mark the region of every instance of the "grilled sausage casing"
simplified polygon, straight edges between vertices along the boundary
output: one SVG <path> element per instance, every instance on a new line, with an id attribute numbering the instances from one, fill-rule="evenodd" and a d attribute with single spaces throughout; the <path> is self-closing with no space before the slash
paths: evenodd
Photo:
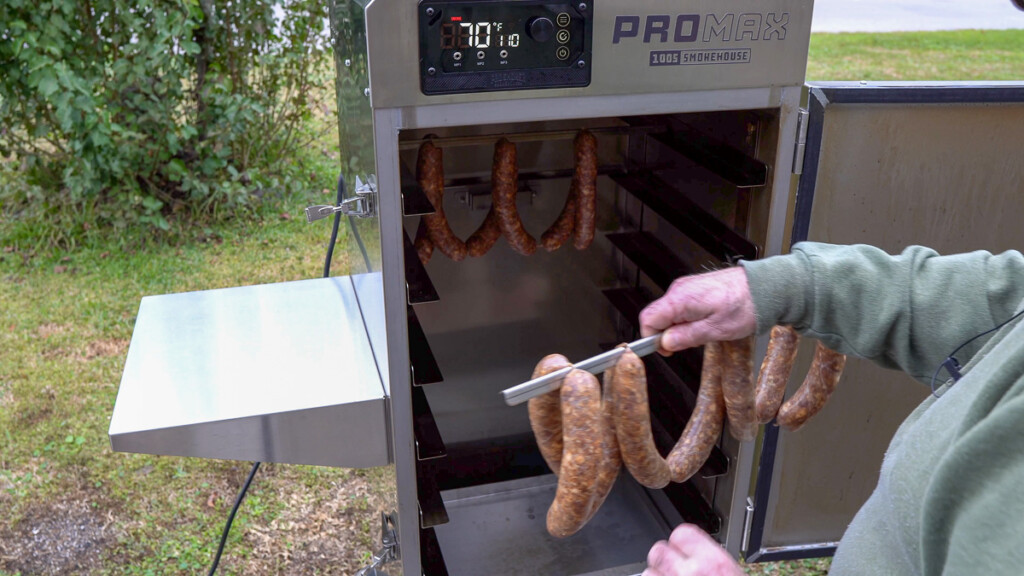
<path id="1" fill-rule="evenodd" d="M 774 326 L 771 331 L 767 350 L 761 366 L 756 389 L 755 409 L 757 421 L 762 424 L 767 423 L 775 418 L 784 397 L 787 385 L 798 350 L 799 340 L 799 334 L 791 326 Z"/>
<path id="2" fill-rule="evenodd" d="M 610 379 L 605 381 L 611 383 L 613 409 L 615 417 L 614 424 L 624 465 L 639 483 L 649 488 L 662 488 L 670 482 L 670 473 L 668 465 L 660 455 L 654 442 L 651 427 L 645 370 L 641 359 L 631 350 L 627 348 L 611 371 Z"/>
<path id="3" fill-rule="evenodd" d="M 601 445 L 593 440 L 601 437 L 602 416 L 600 387 L 595 376 L 585 371 L 573 370 L 564 380 L 560 390 L 563 450 L 556 494 L 547 515 L 547 530 L 553 536 L 561 538 L 574 534 L 583 526 L 589 517 L 600 470 L 601 454 Z"/>
<path id="4" fill-rule="evenodd" d="M 465 243 L 454 234 L 449 225 L 444 213 L 444 178 L 442 149 L 437 147 L 432 142 L 428 141 L 422 144 L 419 150 L 417 162 L 417 180 L 427 198 L 435 210 L 433 214 L 424 215 L 423 219 L 426 223 L 428 235 L 434 247 L 439 250 L 454 261 L 460 261 L 465 258 L 467 251 Z"/>
<path id="5" fill-rule="evenodd" d="M 559 475 L 563 451 L 563 440 L 560 391 L 554 390 L 528 400 L 528 411 L 530 424 L 542 456 L 555 475 Z M 536 366 L 533 372 L 532 378 L 537 378 L 571 365 L 567 358 L 558 354 L 552 354 L 543 358 Z"/>
<path id="6" fill-rule="evenodd" d="M 752 357 L 754 336 L 737 340 L 721 342 L 722 358 L 722 388 L 731 436 L 740 441 L 751 441 L 756 437 L 757 425 L 755 410 L 755 391 L 752 379 L 753 363 Z"/>
<path id="7" fill-rule="evenodd" d="M 725 416 L 725 406 L 721 385 L 722 376 L 721 349 L 719 342 L 710 342 L 705 345 L 700 387 L 695 407 L 683 432 L 667 459 L 673 482 L 684 482 L 694 475 L 706 461 L 722 432 Z"/>
<path id="8" fill-rule="evenodd" d="M 573 180 L 576 192 L 576 207 L 574 231 L 574 245 L 576 249 L 581 250 L 586 249 L 592 243 L 595 232 L 596 209 L 597 151 L 597 141 L 593 134 L 586 130 L 582 130 L 576 137 L 574 141 L 575 170 Z"/>
<path id="9" fill-rule="evenodd" d="M 490 250 L 501 236 L 501 230 L 493 204 L 491 208 L 488 212 L 483 222 L 477 230 L 468 238 L 466 242 L 468 253 L 471 257 L 477 257 L 481 256 Z"/>
<path id="10" fill-rule="evenodd" d="M 517 157 L 515 144 L 503 138 L 496 142 L 492 167 L 492 201 L 501 231 L 513 249 L 522 255 L 532 255 L 536 250 L 537 242 L 524 228 L 517 211 L 516 200 L 518 189 L 518 174 Z"/>
<path id="11" fill-rule="evenodd" d="M 791 431 L 796 431 L 821 410 L 837 386 L 846 362 L 846 356 L 827 347 L 818 340 L 810 369 L 801 386 L 793 396 L 782 405 L 776 419 L 779 425 Z"/>
<path id="12" fill-rule="evenodd" d="M 556 250 L 564 244 L 573 234 L 577 209 L 578 195 L 576 183 L 574 178 L 571 185 L 569 193 L 565 204 L 562 211 L 554 223 L 541 235 L 541 245 L 549 252 Z"/>

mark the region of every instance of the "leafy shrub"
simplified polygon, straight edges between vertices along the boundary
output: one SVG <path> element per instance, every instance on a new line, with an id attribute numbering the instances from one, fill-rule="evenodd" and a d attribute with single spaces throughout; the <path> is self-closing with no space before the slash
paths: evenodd
<path id="1" fill-rule="evenodd" d="M 157 234 L 198 221 L 204 223 L 251 212 L 260 199 L 309 182 L 308 172 L 294 162 L 315 135 L 311 119 L 330 97 L 322 88 L 331 87 L 326 3 L 306 0 L 252 0 L 221 2 L 210 0 L 5 0 L 0 3 L 0 164 L 0 206 L 8 228 L 33 241 L 66 245 L 94 232 L 118 232 L 122 238 Z"/>

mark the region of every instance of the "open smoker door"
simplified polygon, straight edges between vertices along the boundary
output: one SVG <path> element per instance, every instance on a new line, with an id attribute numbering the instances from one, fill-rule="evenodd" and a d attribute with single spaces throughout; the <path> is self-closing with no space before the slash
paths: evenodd
<path id="1" fill-rule="evenodd" d="M 1024 165 L 1019 154 L 1024 147 L 1024 83 L 968 84 L 821 83 L 808 85 L 808 118 L 805 150 L 792 219 L 792 243 L 807 240 L 840 244 L 867 243 L 896 254 L 909 245 L 926 245 L 946 254 L 982 249 L 995 253 L 1024 247 L 1024 230 L 1019 224 L 1024 211 Z M 838 389 L 824 410 L 795 434 L 767 425 L 761 443 L 746 550 L 747 561 L 767 561 L 831 555 L 853 516 L 874 489 L 885 449 L 900 423 L 927 394 L 928 389 L 901 372 L 885 370 L 865 360 L 850 358 Z M 804 340 L 789 387 L 789 395 L 798 387 L 810 363 L 814 343 Z"/>

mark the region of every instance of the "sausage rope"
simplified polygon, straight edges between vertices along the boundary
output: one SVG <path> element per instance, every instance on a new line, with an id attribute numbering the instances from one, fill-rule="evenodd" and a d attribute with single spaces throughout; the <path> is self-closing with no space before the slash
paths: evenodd
<path id="1" fill-rule="evenodd" d="M 586 371 L 574 370 L 565 379 L 559 391 L 563 432 L 563 451 L 556 494 L 546 518 L 548 532 L 555 537 L 562 538 L 572 535 L 580 529 L 590 517 L 600 470 L 601 446 L 595 446 L 592 439 L 601 437 L 602 418 L 600 386 L 595 376 Z"/>
<path id="2" fill-rule="evenodd" d="M 525 229 L 520 219 L 516 206 L 516 199 L 518 191 L 518 173 L 516 145 L 503 137 L 496 143 L 492 168 L 492 204 L 502 233 L 515 251 L 523 255 L 532 255 L 536 250 L 537 242 Z"/>
<path id="3" fill-rule="evenodd" d="M 788 381 L 791 374 L 798 350 L 799 336 L 795 329 L 789 326 L 774 326 L 771 331 L 766 353 L 761 366 L 756 389 L 755 409 L 757 421 L 762 424 L 768 423 L 775 418 L 784 397 Z"/>
<path id="4" fill-rule="evenodd" d="M 610 372 L 611 395 L 613 406 L 615 428 L 623 463 L 635 479 L 642 485 L 649 488 L 662 488 L 669 483 L 671 476 L 668 464 L 660 455 L 654 442 L 650 421 L 646 376 L 643 363 L 633 351 L 627 348 Z"/>
<path id="5" fill-rule="evenodd" d="M 756 436 L 758 426 L 755 413 L 755 392 L 752 378 L 753 362 L 752 358 L 754 336 L 737 340 L 721 342 L 722 356 L 722 388 L 731 436 L 740 441 L 752 441 Z"/>
<path id="6" fill-rule="evenodd" d="M 466 244 L 453 233 L 444 215 L 444 178 L 442 149 L 437 147 L 432 142 L 428 141 L 423 143 L 419 149 L 417 164 L 417 180 L 428 200 L 434 208 L 434 213 L 422 216 L 425 221 L 429 238 L 435 247 L 454 261 L 460 261 L 465 258 L 467 251 Z"/>
<path id="7" fill-rule="evenodd" d="M 684 482 L 694 475 L 708 458 L 722 431 L 725 417 L 725 403 L 722 392 L 721 345 L 716 342 L 708 342 L 704 348 L 703 365 L 700 386 L 696 405 L 681 436 L 667 458 L 673 482 Z"/>
<path id="8" fill-rule="evenodd" d="M 837 386 L 846 362 L 846 356 L 827 347 L 818 340 L 810 368 L 802 384 L 795 394 L 781 406 L 776 419 L 779 425 L 791 431 L 796 431 L 821 410 Z"/>
<path id="9" fill-rule="evenodd" d="M 573 182 L 576 193 L 576 204 L 574 234 L 574 245 L 576 249 L 583 250 L 589 247 L 594 238 L 596 214 L 597 144 L 596 138 L 590 131 L 583 130 L 575 138 L 574 145 L 575 168 Z"/>

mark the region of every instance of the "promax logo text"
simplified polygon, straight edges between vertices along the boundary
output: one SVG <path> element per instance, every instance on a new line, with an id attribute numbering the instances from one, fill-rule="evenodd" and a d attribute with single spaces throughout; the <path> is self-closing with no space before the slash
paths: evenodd
<path id="1" fill-rule="evenodd" d="M 759 13 L 725 14 L 721 15 L 711 14 L 647 15 L 641 22 L 641 17 L 636 15 L 617 15 L 614 22 L 613 44 L 617 44 L 626 39 L 635 38 L 642 39 L 642 43 L 679 43 L 710 42 L 716 40 L 725 42 L 750 40 L 754 41 L 785 40 L 786 34 L 786 27 L 789 23 L 789 13 L 777 13 L 771 12 L 764 14 Z"/>

